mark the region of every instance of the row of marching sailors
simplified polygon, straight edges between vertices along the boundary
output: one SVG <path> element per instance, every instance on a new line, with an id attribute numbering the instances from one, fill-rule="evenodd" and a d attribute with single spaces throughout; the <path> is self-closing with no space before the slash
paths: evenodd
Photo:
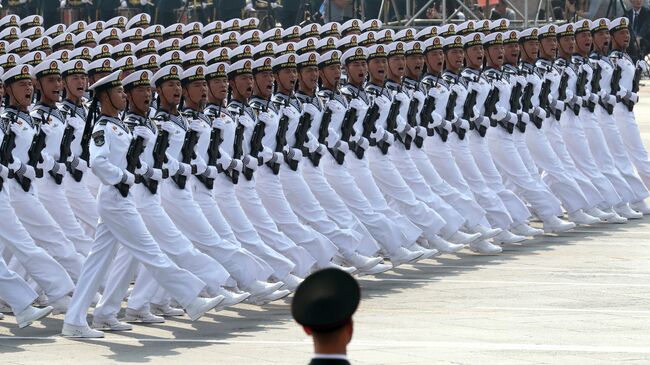
<path id="1" fill-rule="evenodd" d="M 311 53 L 180 69 L 174 65 L 164 67 L 154 75 L 141 70 L 120 80 L 118 71 L 96 82 L 92 88 L 102 110 L 84 157 L 84 123 L 73 119 L 86 113 L 76 99 L 64 102 L 62 118 L 55 107 L 60 86 L 47 86 L 60 67 L 69 94 L 83 93 L 83 86 L 71 86 L 72 76 L 83 75 L 83 63 L 14 68 L 3 76 L 11 102 L 5 131 L 37 134 L 26 112 L 31 101 L 30 80 L 34 75 L 42 97 L 31 114 L 59 127 L 59 137 L 32 162 L 30 152 L 38 138 L 23 138 L 25 154 L 12 153 L 6 164 L 17 178 L 9 180 L 12 207 L 20 220 L 15 226 L 49 251 L 52 270 L 78 283 L 62 330 L 66 336 L 95 337 L 103 334 L 88 327 L 84 315 L 102 286 L 104 295 L 95 309 L 93 327 L 104 330 L 123 330 L 132 328 L 115 317 L 132 278 L 139 272 L 127 306 L 127 321 L 158 322 L 163 319 L 152 314 L 175 315 L 184 313 L 168 306 L 170 295 L 194 318 L 213 307 L 225 307 L 241 302 L 263 303 L 285 297 L 311 270 L 338 265 L 361 274 L 376 274 L 391 268 L 380 257 L 389 257 L 393 266 L 460 250 L 466 245 L 478 253 L 499 253 L 501 243 L 518 242 L 543 232 L 527 225 L 532 212 L 542 220 L 546 232 L 563 232 L 581 223 L 618 222 L 642 216 L 628 205 L 644 211 L 647 192 L 629 162 L 595 161 L 592 144 L 605 151 L 614 143 L 598 126 L 577 141 L 562 134 L 563 117 L 571 116 L 572 137 L 580 119 L 563 112 L 565 102 L 576 116 L 595 121 L 586 96 L 584 104 L 575 80 L 564 81 L 557 70 L 578 63 L 571 47 L 561 48 L 565 38 L 574 38 L 573 25 L 530 30 L 432 39 L 423 43 L 398 43 L 317 54 Z M 84 248 L 84 220 L 70 195 L 92 193 L 79 181 L 96 178 L 101 182 L 96 208 L 100 218 L 91 252 L 82 271 Z M 31 214 L 19 214 L 22 200 L 33 209 L 41 209 L 38 225 L 50 223 L 50 238 L 65 247 L 55 247 L 29 227 Z M 25 178 L 31 182 L 42 169 L 51 172 L 51 189 L 61 189 L 56 205 L 47 205 L 47 189 L 24 187 Z M 43 289 L 54 308 L 64 311 L 69 297 L 51 294 L 16 253 L 13 268 L 19 269 Z M 67 127 L 80 141 L 77 152 L 56 153 Z M 153 122 L 146 117 L 152 97 L 149 85 L 155 86 L 160 102 Z M 54 220 L 78 216 L 74 231 Z M 51 139 L 57 133 L 41 123 L 38 136 Z M 560 56 L 573 62 L 552 64 L 559 39 Z M 621 106 L 635 96 L 618 90 Z M 591 22 L 577 34 L 599 33 Z M 348 82 L 339 92 L 342 62 Z M 124 121 L 117 116 L 126 107 L 124 89 L 130 103 Z M 590 92 L 605 106 L 608 94 Z M 564 207 L 573 223 L 557 219 Z M 30 319 L 45 312 L 27 306 Z M 58 185 L 55 175 L 63 175 L 65 190 Z M 25 239 L 25 245 L 37 252 L 35 242 Z M 517 67 L 518 49 L 522 49 L 522 65 Z M 420 79 L 425 62 L 429 73 Z M 225 105 L 229 86 L 231 90 L 230 104 Z M 183 111 L 177 108 L 183 95 Z"/>

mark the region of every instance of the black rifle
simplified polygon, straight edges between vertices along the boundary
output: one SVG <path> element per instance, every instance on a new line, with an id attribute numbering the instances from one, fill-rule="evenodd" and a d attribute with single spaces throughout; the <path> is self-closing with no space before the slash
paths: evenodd
<path id="1" fill-rule="evenodd" d="M 207 151 L 208 157 L 207 165 L 216 167 L 218 172 L 223 172 L 222 167 L 217 164 L 217 161 L 220 156 L 219 148 L 223 140 L 221 134 L 221 130 L 213 127 L 210 136 L 210 140 Z M 212 190 L 214 185 L 214 179 L 201 175 L 197 175 L 197 179 L 203 183 L 208 190 Z"/>
<path id="2" fill-rule="evenodd" d="M 448 99 L 447 104 L 445 110 L 445 120 L 450 122 L 455 119 L 454 110 L 456 103 L 458 95 L 455 91 L 452 91 Z M 452 131 L 455 132 L 460 140 L 463 140 L 466 132 L 465 129 L 459 127 L 452 123 Z"/>
<path id="3" fill-rule="evenodd" d="M 419 104 L 419 100 L 413 96 L 409 103 L 409 107 L 407 113 L 407 123 L 413 128 L 417 128 L 417 121 L 416 117 Z M 407 150 L 411 148 L 411 143 L 415 143 L 418 148 L 421 148 L 423 143 L 423 137 L 416 134 L 415 138 L 413 139 L 408 135 L 405 136 L 404 144 Z"/>
<path id="4" fill-rule="evenodd" d="M 126 155 L 127 165 L 126 170 L 134 175 L 136 168 L 140 167 L 140 156 L 144 150 L 144 140 L 142 137 L 138 136 L 130 142 L 129 148 Z M 121 183 L 116 184 L 115 186 L 123 197 L 127 197 L 129 192 L 130 187 L 128 184 L 119 182 Z M 142 177 L 136 174 L 135 179 L 135 183 L 141 183 Z"/>
<path id="5" fill-rule="evenodd" d="M 374 103 L 367 111 L 362 124 L 363 129 L 362 133 L 362 137 L 368 139 L 370 146 L 375 146 L 378 142 L 373 138 L 370 137 L 371 133 L 376 131 L 376 127 L 375 124 L 379 117 L 379 109 L 378 104 Z M 355 153 L 358 159 L 362 159 L 364 155 L 364 151 L 362 147 L 357 146 Z"/>
<path id="6" fill-rule="evenodd" d="M 235 130 L 234 142 L 233 149 L 233 154 L 232 158 L 241 160 L 243 155 L 243 146 L 244 130 L 245 128 L 243 124 L 237 122 L 237 126 Z M 239 179 L 239 171 L 231 170 L 229 173 L 229 175 L 233 183 L 233 184 L 237 184 Z"/>
<path id="7" fill-rule="evenodd" d="M 540 107 L 550 114 L 551 113 L 551 109 L 550 104 L 548 98 L 550 94 L 551 81 L 547 79 L 542 84 L 539 96 L 539 101 Z M 541 122 L 540 121 L 540 126 L 538 126 L 539 129 L 541 126 Z"/>
<path id="8" fill-rule="evenodd" d="M 600 83 L 602 76 L 602 69 L 598 63 L 592 68 L 594 69 L 591 80 L 590 85 L 592 93 L 597 94 L 601 90 Z M 593 113 L 595 110 L 596 103 L 588 100 L 587 105 L 588 110 Z"/>
<path id="9" fill-rule="evenodd" d="M 350 139 L 353 134 L 353 127 L 355 122 L 357 118 L 357 109 L 349 107 L 344 116 L 341 126 L 341 141 L 349 143 Z M 330 149 L 333 156 L 339 165 L 342 165 L 344 162 L 345 154 L 338 150 Z M 357 145 L 355 149 L 353 145 L 354 150 L 362 148 Z"/>
<path id="10" fill-rule="evenodd" d="M 259 154 L 263 149 L 262 140 L 265 134 L 266 124 L 262 121 L 258 121 L 254 128 L 251 136 L 250 147 L 250 155 L 254 158 L 258 159 Z M 253 176 L 253 170 L 249 168 L 244 167 L 243 173 L 247 180 L 251 180 Z"/>
<path id="11" fill-rule="evenodd" d="M 615 65 L 614 71 L 612 75 L 611 82 L 610 87 L 611 85 L 611 90 L 610 94 L 617 98 L 617 102 L 619 98 L 620 97 L 616 96 L 616 95 L 620 89 L 620 84 L 622 73 L 622 69 L 619 65 Z M 614 107 L 610 104 L 609 103 L 605 103 L 607 112 L 611 115 L 613 112 Z"/>
<path id="12" fill-rule="evenodd" d="M 642 70 L 640 67 L 636 67 L 634 77 L 633 79 L 632 92 L 638 93 L 640 86 L 640 82 L 642 74 Z"/>
<path id="13" fill-rule="evenodd" d="M 283 149 L 286 144 L 286 134 L 288 129 L 289 117 L 283 114 L 279 121 L 278 128 L 276 134 L 276 147 L 275 152 L 283 153 Z M 272 170 L 275 175 L 279 174 L 280 165 L 280 161 L 273 163 L 269 162 L 267 164 Z"/>
<path id="14" fill-rule="evenodd" d="M 532 98 L 534 93 L 534 85 L 528 82 L 524 89 L 522 97 L 522 107 L 523 111 L 529 113 L 533 108 L 532 102 Z M 537 128 L 540 129 L 542 125 L 543 119 L 537 116 L 531 115 L 530 119 Z M 521 132 L 525 131 L 525 126 L 523 130 L 519 128 Z M 541 102 L 541 95 L 540 97 L 540 104 Z M 543 108 L 541 104 L 539 106 Z"/>
<path id="15" fill-rule="evenodd" d="M 395 130 L 397 126 L 397 118 L 399 114 L 399 110 L 401 105 L 401 101 L 394 99 L 390 107 L 388 115 L 386 122 L 387 127 L 386 128 L 386 132 L 395 134 Z M 377 144 L 381 151 L 384 155 L 388 153 L 388 149 L 390 145 L 384 141 L 377 141 Z M 398 133 L 397 135 L 398 139 L 402 140 Z"/>
<path id="16" fill-rule="evenodd" d="M 565 71 L 563 73 L 560 80 L 558 91 L 558 98 L 557 100 L 564 102 L 566 102 L 566 92 L 568 85 L 568 75 Z M 553 111 L 554 118 L 559 121 L 561 117 L 563 110 L 555 109 Z M 565 106 L 566 108 L 566 103 Z"/>
<path id="17" fill-rule="evenodd" d="M 43 170 L 37 167 L 38 163 L 43 161 L 41 153 L 45 147 L 46 134 L 39 126 L 38 133 L 34 136 L 30 147 L 28 153 L 28 164 L 34 168 L 36 178 L 40 178 L 43 177 Z M 19 175 L 14 176 L 25 192 L 28 192 L 31 186 L 31 180 L 25 176 Z"/>
<path id="18" fill-rule="evenodd" d="M 169 145 L 169 132 L 165 130 L 159 129 L 152 153 L 153 157 L 153 168 L 158 169 L 162 169 L 163 163 L 167 162 L 166 152 Z M 156 194 L 158 185 L 158 181 L 154 179 L 143 179 L 142 183 L 145 185 L 152 194 Z M 167 169 L 163 169 L 163 178 L 167 177 L 168 173 Z"/>
<path id="19" fill-rule="evenodd" d="M 300 118 L 294 135 L 295 137 L 295 142 L 293 148 L 300 150 L 304 155 L 306 151 L 304 145 L 308 138 L 307 134 L 311 126 L 312 117 L 310 113 L 303 112 Z M 290 168 L 294 171 L 297 171 L 298 167 L 300 161 L 294 160 L 287 157 L 286 155 L 285 159 Z M 308 155 L 307 151 L 306 155 Z"/>
<path id="20" fill-rule="evenodd" d="M 496 126 L 493 121 L 492 116 L 496 109 L 496 105 L 499 99 L 500 94 L 500 90 L 496 87 L 492 87 L 486 99 L 485 104 L 485 109 L 484 116 L 490 119 L 490 124 L 492 127 Z M 480 135 L 483 137 L 485 136 L 487 129 L 484 125 L 478 125 L 477 129 Z M 508 126 L 504 125 L 502 126 L 512 134 L 512 127 L 508 128 Z"/>
<path id="21" fill-rule="evenodd" d="M 466 98 L 465 102 L 463 106 L 463 118 L 467 119 L 469 121 L 474 117 L 473 113 L 474 115 L 473 109 L 476 103 L 477 92 L 476 90 L 472 90 L 468 96 Z M 470 121 L 470 130 L 474 129 L 474 125 Z"/>
<path id="22" fill-rule="evenodd" d="M 580 97 L 585 97 L 586 93 L 587 73 L 587 72 L 583 70 L 578 76 L 576 83 L 576 95 Z M 579 115 L 580 107 L 581 106 L 577 104 L 573 106 L 573 111 L 576 116 Z"/>
<path id="23" fill-rule="evenodd" d="M 522 107 L 521 99 L 522 97 L 522 85 L 518 81 L 512 90 L 509 101 L 510 109 L 510 113 L 517 113 Z M 526 126 L 521 120 L 521 116 L 519 116 L 518 120 L 515 126 L 516 126 L 518 130 L 524 134 Z"/>
<path id="24" fill-rule="evenodd" d="M 82 151 L 79 157 L 82 161 L 79 163 L 89 163 L 90 153 L 89 146 L 92 135 L 93 125 L 93 110 L 92 106 L 87 117 L 82 136 L 80 144 Z M 72 170 L 71 174 L 75 181 L 80 182 L 83 176 L 83 172 L 79 170 Z"/>
<path id="25" fill-rule="evenodd" d="M 318 139 L 319 143 L 325 145 L 329 133 L 328 130 L 331 121 L 332 111 L 328 108 L 326 108 L 323 114 L 319 128 L 319 132 Z M 318 166 L 322 155 L 317 152 L 313 152 L 309 157 L 311 161 L 314 166 Z"/>
<path id="26" fill-rule="evenodd" d="M 198 141 L 198 132 L 190 129 L 186 133 L 183 145 L 181 149 L 181 162 L 185 164 L 190 164 L 191 162 L 196 156 L 194 149 Z M 187 181 L 187 176 L 178 173 L 172 178 L 177 185 L 179 189 L 184 189 Z M 196 167 L 192 165 L 192 174 L 196 174 Z"/>
<path id="27" fill-rule="evenodd" d="M 10 124 L 14 122 L 17 116 L 16 114 L 7 124 L 6 127 L 7 134 L 5 134 L 4 138 L 0 147 L 0 163 L 9 170 L 8 178 L 14 178 L 14 172 L 8 168 L 9 164 L 13 163 L 14 161 L 12 153 L 15 146 L 15 136 L 14 132 L 10 130 Z M 0 192 L 2 189 L 4 181 L 0 178 Z"/>
<path id="28" fill-rule="evenodd" d="M 71 153 L 71 144 L 74 139 L 74 128 L 69 125 L 65 127 L 61 142 L 60 149 L 60 155 L 57 161 L 59 163 L 66 163 L 68 157 Z M 49 171 L 50 175 L 54 178 L 56 184 L 61 186 L 63 175 L 58 173 L 54 173 L 53 171 Z"/>
<path id="29" fill-rule="evenodd" d="M 433 120 L 432 114 L 435 108 L 435 103 L 436 101 L 434 97 L 430 95 L 427 95 L 424 102 L 423 107 L 420 113 L 420 125 L 427 129 L 427 135 L 432 137 L 435 133 L 433 128 L 429 127 Z"/>

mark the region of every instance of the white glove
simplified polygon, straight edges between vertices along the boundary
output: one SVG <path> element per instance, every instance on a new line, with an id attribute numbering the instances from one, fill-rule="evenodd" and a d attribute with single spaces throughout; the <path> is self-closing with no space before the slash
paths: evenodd
<path id="1" fill-rule="evenodd" d="M 616 97 L 610 94 L 603 90 L 601 90 L 601 92 L 599 94 L 604 103 L 614 106 L 616 103 Z"/>
<path id="2" fill-rule="evenodd" d="M 149 168 L 143 176 L 148 179 L 152 180 L 161 181 L 163 180 L 163 171 L 160 169 L 153 168 Z"/>
<path id="3" fill-rule="evenodd" d="M 148 172 L 149 168 L 149 166 L 143 161 L 140 162 L 140 167 L 136 168 L 133 172 L 137 175 L 144 175 Z"/>
<path id="4" fill-rule="evenodd" d="M 309 140 L 305 142 L 304 146 L 308 148 L 309 153 L 314 153 L 320 146 L 320 144 L 317 139 L 313 138 L 309 138 Z"/>
<path id="5" fill-rule="evenodd" d="M 134 137 L 142 137 L 146 144 L 147 143 L 155 138 L 155 136 L 153 132 L 148 127 L 142 126 L 136 126 L 133 133 Z"/>
<path id="6" fill-rule="evenodd" d="M 247 168 L 254 171 L 257 169 L 258 165 L 258 160 L 250 155 L 245 155 L 242 160 L 243 165 Z"/>
<path id="7" fill-rule="evenodd" d="M 172 134 L 176 131 L 176 127 L 177 128 L 175 123 L 170 121 L 166 121 L 161 124 L 161 126 L 162 130 L 166 131 L 171 134 Z"/>
<path id="8" fill-rule="evenodd" d="M 22 164 L 21 163 L 16 157 L 15 159 L 14 157 L 13 162 L 10 162 L 7 167 L 11 170 L 16 171 L 20 168 Z"/>
<path id="9" fill-rule="evenodd" d="M 516 124 L 518 119 L 518 115 L 516 113 L 508 112 L 507 113 L 507 114 L 503 121 L 514 124 Z"/>
<path id="10" fill-rule="evenodd" d="M 288 159 L 296 161 L 300 161 L 303 157 L 302 152 L 300 149 L 292 148 L 285 147 L 285 152 L 287 156 Z"/>
<path id="11" fill-rule="evenodd" d="M 347 153 L 349 150 L 349 146 L 347 142 L 343 141 L 338 141 L 334 146 L 333 148 L 343 153 L 343 154 L 347 154 Z"/>
<path id="12" fill-rule="evenodd" d="M 53 129 L 53 128 L 50 124 L 46 123 L 42 123 L 40 127 L 40 128 L 46 135 L 50 135 L 52 133 Z"/>
<path id="13" fill-rule="evenodd" d="M 479 121 L 479 125 L 486 127 L 488 127 L 490 126 L 490 122 L 489 118 L 485 117 L 486 116 L 482 116 L 476 119 Z"/>
<path id="14" fill-rule="evenodd" d="M 262 112 L 258 114 L 258 121 L 264 122 L 266 126 L 267 125 L 271 124 L 273 117 L 268 111 L 266 112 Z"/>
<path id="15" fill-rule="evenodd" d="M 594 104 L 598 102 L 598 95 L 594 93 L 589 93 L 588 100 L 589 102 L 594 103 Z"/>
<path id="16" fill-rule="evenodd" d="M 362 148 L 364 151 L 368 149 L 369 147 L 369 142 L 367 138 L 361 137 L 356 143 L 358 147 Z"/>
<path id="17" fill-rule="evenodd" d="M 227 170 L 230 168 L 233 161 L 232 157 L 226 152 L 223 149 L 219 148 L 219 153 L 220 155 L 216 162 L 218 166 L 219 164 L 223 170 Z M 235 167 L 234 165 L 231 167 Z"/>
<path id="18" fill-rule="evenodd" d="M 325 140 L 327 146 L 334 146 L 339 140 L 338 134 L 331 128 L 328 128 L 328 134 Z"/>
<path id="19" fill-rule="evenodd" d="M 283 154 L 280 152 L 273 152 L 273 157 L 268 161 L 271 163 L 280 163 L 280 160 L 281 162 L 283 158 Z"/>
<path id="20" fill-rule="evenodd" d="M 404 93 L 397 93 L 394 98 L 396 99 L 394 100 L 400 101 L 402 104 L 403 105 L 410 102 L 409 97 Z"/>
<path id="21" fill-rule="evenodd" d="M 200 133 L 204 131 L 207 127 L 206 126 L 202 121 L 198 120 L 193 120 L 190 122 L 189 129 Z"/>
<path id="22" fill-rule="evenodd" d="M 381 140 L 383 137 L 385 133 L 384 129 L 382 127 L 378 126 L 377 126 L 375 131 L 371 132 L 370 135 L 371 138 L 377 140 Z"/>
<path id="23" fill-rule="evenodd" d="M 428 96 L 429 95 L 437 99 L 439 97 L 440 93 L 440 89 L 439 89 L 436 87 L 431 87 L 428 92 Z"/>
<path id="24" fill-rule="evenodd" d="M 202 175 L 207 178 L 214 179 L 217 177 L 218 172 L 216 167 L 214 166 L 208 166 L 206 170 Z"/>
<path id="25" fill-rule="evenodd" d="M 478 106 L 474 106 L 472 109 L 472 115 L 470 116 L 462 116 L 465 118 L 472 118 L 469 120 L 474 120 L 481 117 L 480 109 Z"/>
<path id="26" fill-rule="evenodd" d="M 123 183 L 129 186 L 132 186 L 135 182 L 135 176 L 131 173 L 126 170 L 122 170 L 123 175 L 122 176 L 121 183 Z"/>
<path id="27" fill-rule="evenodd" d="M 261 150 L 257 157 L 261 158 L 262 162 L 263 163 L 267 163 L 273 156 L 273 152 L 270 148 L 266 147 L 264 147 L 262 151 Z"/>
<path id="28" fill-rule="evenodd" d="M 67 120 L 67 124 L 69 125 L 76 130 L 79 130 L 84 128 L 85 127 L 85 123 L 81 118 L 74 116 L 76 117 L 69 117 Z"/>
<path id="29" fill-rule="evenodd" d="M 87 171 L 88 169 L 88 162 L 76 156 L 71 155 L 70 164 L 71 167 L 75 170 L 77 170 L 83 173 Z"/>
<path id="30" fill-rule="evenodd" d="M 412 127 L 408 124 L 406 124 L 405 131 L 406 135 L 410 136 L 413 140 L 415 138 L 417 133 L 417 129 Z"/>
<path id="31" fill-rule="evenodd" d="M 165 166 L 169 172 L 169 176 L 174 176 L 178 173 L 179 167 L 179 162 L 175 159 L 168 156 L 167 157 L 167 163 L 166 161 Z"/>
<path id="32" fill-rule="evenodd" d="M 16 135 L 17 135 L 21 132 L 22 128 L 16 123 L 10 123 L 10 130 Z"/>
<path id="33" fill-rule="evenodd" d="M 470 126 L 469 121 L 463 118 L 458 118 L 455 124 L 457 125 L 457 127 L 467 130 L 469 127 Z"/>
<path id="34" fill-rule="evenodd" d="M 419 136 L 423 137 L 427 136 L 427 129 L 421 126 L 418 126 L 414 129 L 416 129 L 416 134 Z"/>
<path id="35" fill-rule="evenodd" d="M 637 93 L 632 92 L 628 91 L 624 97 L 624 99 L 628 100 L 635 104 L 638 102 L 638 97 Z"/>
<path id="36" fill-rule="evenodd" d="M 401 115 L 398 115 L 396 119 L 396 124 L 395 131 L 400 134 L 406 132 L 407 128 L 411 128 L 410 127 Z"/>
<path id="37" fill-rule="evenodd" d="M 192 166 L 189 164 L 188 164 L 178 161 L 178 165 L 179 165 L 177 172 L 180 175 L 189 177 L 191 175 L 192 171 Z"/>
<path id="38" fill-rule="evenodd" d="M 636 66 L 639 67 L 642 71 L 642 73 L 647 73 L 648 71 L 648 65 L 646 61 L 644 60 L 638 60 Z"/>
<path id="39" fill-rule="evenodd" d="M 537 117 L 541 119 L 546 119 L 548 116 L 548 114 L 546 110 L 538 106 L 535 106 L 532 114 Z"/>
<path id="40" fill-rule="evenodd" d="M 51 168 L 52 173 L 58 174 L 60 175 L 64 175 L 67 173 L 67 169 L 65 164 L 64 163 L 54 162 L 52 169 Z"/>
<path id="41" fill-rule="evenodd" d="M 55 161 L 54 160 L 51 156 L 43 151 L 41 154 L 43 161 L 38 163 L 36 166 L 44 171 L 51 171 L 54 166 Z"/>
<path id="42" fill-rule="evenodd" d="M 506 109 L 499 106 L 496 106 L 494 113 L 492 114 L 492 118 L 498 121 L 500 121 L 504 119 L 507 115 L 508 111 Z"/>
<path id="43" fill-rule="evenodd" d="M 349 104 L 349 108 L 353 108 L 357 110 L 359 112 L 363 110 L 363 109 L 367 107 L 365 103 L 361 100 L 357 98 L 353 99 L 352 99 Z"/>
<path id="44" fill-rule="evenodd" d="M 17 171 L 16 169 L 16 173 L 21 176 L 22 176 L 31 180 L 35 180 L 35 169 L 30 165 L 25 164 L 21 164 L 21 165 Z"/>
<path id="45" fill-rule="evenodd" d="M 386 131 L 384 131 L 383 137 L 380 139 L 384 142 L 390 145 L 394 144 L 395 138 L 394 134 Z"/>
<path id="46" fill-rule="evenodd" d="M 198 158 L 196 159 L 195 159 L 193 164 L 196 168 L 196 174 L 199 175 L 203 174 L 207 168 L 207 164 L 205 162 L 202 158 Z"/>
<path id="47" fill-rule="evenodd" d="M 573 99 L 574 95 L 574 94 L 571 90 L 567 89 L 566 92 L 566 96 L 565 101 L 569 101 Z M 571 104 L 570 101 L 569 104 Z"/>
<path id="48" fill-rule="evenodd" d="M 525 124 L 528 124 L 530 121 L 530 117 L 528 113 L 524 112 L 518 112 L 518 119 L 521 119 L 521 122 Z"/>
<path id="49" fill-rule="evenodd" d="M 320 112 L 316 106 L 311 103 L 306 103 L 304 104 L 303 105 L 303 111 L 306 113 L 310 114 L 312 117 L 312 118 L 320 113 Z"/>
<path id="50" fill-rule="evenodd" d="M 443 119 L 441 115 L 435 112 L 433 112 L 432 115 L 432 122 L 430 123 L 430 127 L 437 127 L 441 125 L 443 121 Z"/>

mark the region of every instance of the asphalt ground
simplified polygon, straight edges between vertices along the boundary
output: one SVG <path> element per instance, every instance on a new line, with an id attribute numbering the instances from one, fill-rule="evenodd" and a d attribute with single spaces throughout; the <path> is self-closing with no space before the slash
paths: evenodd
<path id="1" fill-rule="evenodd" d="M 364 299 L 354 319 L 355 331 L 348 355 L 354 364 L 493 364 L 610 364 L 615 363 L 648 364 L 650 360 L 650 217 L 622 225 L 602 225 L 577 229 L 561 236 L 548 235 L 517 245 L 506 246 L 503 254 L 496 256 L 479 256 L 467 251 L 401 267 L 382 275 L 360 279 Z M 311 340 L 291 319 L 288 300 L 262 307 L 239 305 L 229 310 L 210 313 L 197 322 L 192 322 L 186 317 L 174 318 L 161 325 L 137 325 L 129 332 L 109 333 L 101 340 L 72 340 L 59 337 L 64 316 L 52 316 L 26 329 L 18 329 L 11 315 L 0 321 L 0 364 L 104 364 L 116 362 L 170 364 L 307 364 L 312 352 Z M 650 146 L 650 87 L 643 87 L 636 113 L 646 145 Z"/>

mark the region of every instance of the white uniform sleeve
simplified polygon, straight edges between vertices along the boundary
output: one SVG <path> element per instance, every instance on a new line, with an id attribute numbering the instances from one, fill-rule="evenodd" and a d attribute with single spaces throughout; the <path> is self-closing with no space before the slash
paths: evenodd
<path id="1" fill-rule="evenodd" d="M 110 133 L 106 133 L 106 125 L 97 124 L 93 130 L 92 139 L 90 142 L 90 165 L 93 172 L 100 180 L 103 183 L 107 185 L 114 185 L 122 181 L 124 173 L 120 168 L 110 162 Z"/>

